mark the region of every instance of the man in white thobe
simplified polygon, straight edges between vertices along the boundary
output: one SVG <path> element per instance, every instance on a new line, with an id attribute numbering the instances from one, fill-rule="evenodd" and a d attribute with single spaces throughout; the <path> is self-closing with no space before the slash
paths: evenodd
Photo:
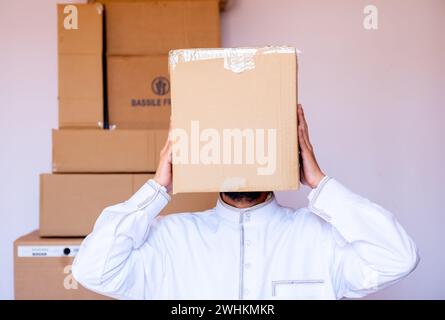
<path id="1" fill-rule="evenodd" d="M 171 142 L 167 142 L 161 154 L 161 159 L 154 179 L 150 180 L 127 201 L 104 209 L 97 221 L 93 231 L 83 242 L 73 264 L 72 274 L 85 288 L 119 299 L 339 299 L 343 297 L 361 297 L 392 284 L 412 272 L 419 261 L 416 246 L 390 212 L 364 198 L 353 193 L 337 181 L 323 174 L 317 163 L 309 139 L 307 126 L 302 108 L 298 106 L 298 135 L 301 158 L 301 181 L 311 188 L 308 207 L 296 210 L 279 206 L 272 192 L 222 193 L 214 208 L 203 212 L 174 214 L 160 218 L 156 217 L 169 201 L 168 189 L 171 184 Z"/>

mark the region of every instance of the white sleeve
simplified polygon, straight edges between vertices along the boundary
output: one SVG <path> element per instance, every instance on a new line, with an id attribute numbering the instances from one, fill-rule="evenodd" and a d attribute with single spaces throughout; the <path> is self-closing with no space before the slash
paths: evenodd
<path id="1" fill-rule="evenodd" d="M 96 222 L 92 233 L 86 237 L 82 243 L 73 263 L 72 272 L 75 279 L 85 287 L 93 291 L 116 298 L 125 299 L 140 299 L 151 298 L 159 288 L 163 278 L 165 253 L 163 249 L 162 242 L 153 235 L 156 223 L 156 217 L 168 202 L 170 198 L 165 189 L 153 180 L 149 180 L 127 201 L 104 209 Z"/>
<path id="2" fill-rule="evenodd" d="M 362 197 L 355 194 L 333 179 L 326 177 L 309 195 L 309 209 L 326 221 L 331 224 L 332 235 L 334 239 L 332 253 L 332 270 L 338 298 L 345 297 L 361 297 L 387 286 L 407 275 L 414 270 L 417 265 L 419 258 L 415 244 L 390 212 Z"/>

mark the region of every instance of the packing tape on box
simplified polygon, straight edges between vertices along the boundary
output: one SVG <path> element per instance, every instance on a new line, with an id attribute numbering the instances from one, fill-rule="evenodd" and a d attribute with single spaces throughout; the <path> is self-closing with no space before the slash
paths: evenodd
<path id="1" fill-rule="evenodd" d="M 100 3 L 96 3 L 96 9 L 99 15 L 102 15 L 104 8 L 104 6 Z"/>
<path id="2" fill-rule="evenodd" d="M 237 48 L 226 48 L 204 49 L 187 49 L 171 50 L 169 53 L 169 69 L 174 70 L 179 62 L 188 62 L 215 59 L 224 59 L 224 68 L 236 73 L 241 73 L 255 68 L 254 56 L 258 54 L 283 53 L 289 53 L 298 54 L 301 52 L 294 47 L 280 46 L 268 46 L 270 47 L 258 48 L 251 47 Z"/>

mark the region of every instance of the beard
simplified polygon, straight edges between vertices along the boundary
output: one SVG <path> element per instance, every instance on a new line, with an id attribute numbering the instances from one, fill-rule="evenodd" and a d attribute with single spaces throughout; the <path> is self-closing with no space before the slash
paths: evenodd
<path id="1" fill-rule="evenodd" d="M 231 199 L 231 200 L 236 201 L 241 201 L 252 202 L 256 200 L 261 197 L 262 193 L 263 192 L 223 192 L 223 194 Z"/>

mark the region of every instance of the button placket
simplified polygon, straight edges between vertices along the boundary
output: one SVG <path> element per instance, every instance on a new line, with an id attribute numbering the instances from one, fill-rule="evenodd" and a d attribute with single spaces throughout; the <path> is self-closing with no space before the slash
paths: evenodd
<path id="1" fill-rule="evenodd" d="M 244 246 L 244 263 L 243 267 L 244 277 L 244 283 L 243 298 L 247 299 L 251 299 L 254 287 L 253 262 L 253 254 L 252 231 L 252 227 L 249 221 L 251 221 L 251 215 L 248 211 L 245 214 L 245 223 L 246 221 L 244 232 L 245 232 L 244 237 L 245 235 Z"/>

